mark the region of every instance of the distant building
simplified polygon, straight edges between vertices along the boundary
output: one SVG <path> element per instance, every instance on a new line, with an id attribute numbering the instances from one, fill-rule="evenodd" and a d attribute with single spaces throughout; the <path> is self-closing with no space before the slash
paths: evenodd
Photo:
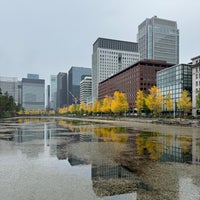
<path id="1" fill-rule="evenodd" d="M 149 17 L 138 26 L 138 32 L 137 37 L 139 52 L 142 60 L 143 59 L 163 60 L 169 63 L 176 64 L 180 63 L 179 62 L 179 31 L 177 28 L 177 23 L 174 21 L 169 20 L 165 19 L 161 19 L 156 16 L 153 17 L 149 19 Z"/>
<path id="2" fill-rule="evenodd" d="M 92 64 L 92 95 L 93 101 L 97 99 L 98 97 L 98 86 L 99 82 L 100 82 L 119 72 L 124 69 L 137 62 L 140 60 L 140 56 L 138 52 L 138 44 L 136 43 L 125 41 L 116 40 L 103 38 L 98 38 L 93 45 Z"/>
<path id="3" fill-rule="evenodd" d="M 47 85 L 47 89 L 46 96 L 47 99 L 45 100 L 47 101 L 46 108 L 48 110 L 50 110 L 50 85 Z"/>
<path id="4" fill-rule="evenodd" d="M 30 79 L 39 79 L 39 74 L 27 74 L 27 78 Z"/>
<path id="5" fill-rule="evenodd" d="M 18 89 L 19 83 L 17 78 L 15 77 L 0 77 L 0 87 L 3 94 L 7 92 L 9 96 L 12 96 L 14 100 L 17 104 L 21 102 L 18 101 L 20 100 L 19 97 Z"/>
<path id="6" fill-rule="evenodd" d="M 91 103 L 90 98 L 91 100 L 92 92 L 92 77 L 90 76 L 86 76 L 80 83 L 80 102 Z"/>
<path id="7" fill-rule="evenodd" d="M 125 93 L 126 95 L 129 106 L 130 111 L 133 111 L 136 106 L 135 105 L 138 90 L 142 90 L 146 95 L 151 87 L 156 85 L 156 73 L 161 70 L 172 66 L 172 64 L 167 63 L 164 61 L 146 60 L 142 60 L 121 71 L 105 80 L 99 83 L 99 95 L 98 97 L 101 101 L 106 95 L 111 96 L 113 95 L 115 91 L 117 91 Z"/>
<path id="8" fill-rule="evenodd" d="M 174 115 L 176 110 L 177 112 L 177 102 L 180 97 L 183 90 L 187 90 L 190 94 L 191 96 L 192 88 L 192 71 L 191 64 L 179 64 L 169 68 L 161 70 L 162 71 L 157 72 L 157 85 L 158 87 L 161 91 L 164 98 L 164 100 L 166 96 L 169 92 L 171 94 L 172 100 L 174 103 Z M 163 105 L 164 107 L 165 110 L 165 105 Z"/>
<path id="9" fill-rule="evenodd" d="M 59 74 L 58 72 L 57 79 L 57 101 L 56 99 L 57 103 L 57 109 L 60 108 L 67 106 L 67 73 L 60 72 Z"/>
<path id="10" fill-rule="evenodd" d="M 192 108 L 193 106 L 192 112 L 193 116 L 195 116 L 200 115 L 200 109 L 197 105 L 197 96 L 200 91 L 200 56 L 196 56 L 198 57 L 195 57 L 191 59 L 192 61 Z"/>
<path id="11" fill-rule="evenodd" d="M 56 110 L 57 108 L 57 75 L 51 75 L 50 78 L 50 108 Z"/>
<path id="12" fill-rule="evenodd" d="M 84 79 L 85 76 L 91 76 L 91 68 L 84 67 L 80 67 L 72 66 L 69 71 L 68 74 L 68 105 L 69 105 L 80 102 L 80 83 L 82 79 Z"/>
<path id="13" fill-rule="evenodd" d="M 35 110 L 39 110 L 37 109 L 44 110 L 45 108 L 45 80 L 41 79 L 40 80 L 38 76 L 38 80 L 37 78 L 23 78 L 22 81 L 22 106 L 24 109 Z"/>
<path id="14" fill-rule="evenodd" d="M 20 81 L 18 81 L 18 104 L 21 105 L 22 105 L 22 82 Z"/>

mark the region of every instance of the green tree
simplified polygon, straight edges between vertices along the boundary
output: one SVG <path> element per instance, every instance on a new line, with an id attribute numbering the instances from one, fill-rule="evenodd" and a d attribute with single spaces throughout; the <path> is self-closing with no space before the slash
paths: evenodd
<path id="1" fill-rule="evenodd" d="M 17 112 L 19 109 L 15 102 L 13 97 L 8 94 L 8 92 L 7 92 L 4 94 L 3 95 L 1 88 L 0 90 L 0 117 L 5 117 L 14 116 Z"/>
<path id="2" fill-rule="evenodd" d="M 155 86 L 153 86 L 153 87 L 149 89 L 149 93 L 145 99 L 145 102 L 148 108 L 152 111 L 154 116 L 157 116 L 162 110 L 163 101 L 163 97 L 160 90 Z"/>
<path id="3" fill-rule="evenodd" d="M 177 105 L 178 109 L 183 111 L 183 112 L 184 118 L 186 114 L 191 110 L 192 106 L 191 97 L 189 96 L 189 92 L 187 90 L 183 90 L 183 93 L 182 91 L 181 96 L 178 100 Z"/>
<path id="4" fill-rule="evenodd" d="M 199 90 L 197 97 L 197 107 L 200 108 L 200 92 Z"/>
<path id="5" fill-rule="evenodd" d="M 137 98 L 135 104 L 136 102 L 137 113 L 138 111 L 139 116 L 141 116 L 141 112 L 143 108 L 144 110 L 145 104 L 145 96 L 143 91 L 139 90 L 138 90 L 137 94 Z"/>

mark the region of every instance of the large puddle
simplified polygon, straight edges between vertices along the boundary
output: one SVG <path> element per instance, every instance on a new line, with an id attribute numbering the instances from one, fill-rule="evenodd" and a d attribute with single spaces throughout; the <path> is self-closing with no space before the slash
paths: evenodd
<path id="1" fill-rule="evenodd" d="M 158 200 L 156 199 L 171 200 L 175 199 L 184 200 L 200 200 L 200 133 L 197 131 L 193 133 L 181 134 L 180 129 L 177 133 L 172 132 L 146 131 L 138 130 L 132 127 L 120 127 L 112 125 L 84 122 L 73 122 L 62 120 L 18 119 L 20 120 L 0 123 L 1 128 L 0 135 L 0 199 L 5 200 L 91 200 L 99 199 L 106 200 L 143 200 L 147 199 Z"/>

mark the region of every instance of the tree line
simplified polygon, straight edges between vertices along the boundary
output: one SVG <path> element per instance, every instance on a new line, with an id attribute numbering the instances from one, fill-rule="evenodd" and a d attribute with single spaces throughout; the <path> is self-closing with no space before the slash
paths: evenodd
<path id="1" fill-rule="evenodd" d="M 135 100 L 136 109 L 138 116 L 141 116 L 142 111 L 154 114 L 152 115 L 156 117 L 163 111 L 167 112 L 171 112 L 178 109 L 181 114 L 182 112 L 185 117 L 189 111 L 190 112 L 192 108 L 192 104 L 190 95 L 187 90 L 183 90 L 180 97 L 177 102 L 173 102 L 171 94 L 169 92 L 164 98 L 161 91 L 157 86 L 154 86 L 149 89 L 149 93 L 147 94 L 140 90 L 137 93 L 136 102 Z M 115 91 L 113 96 L 105 96 L 103 100 L 96 100 L 93 105 L 82 102 L 78 105 L 73 104 L 68 107 L 60 108 L 58 111 L 59 114 L 92 114 L 90 113 L 99 114 L 108 114 L 121 115 L 129 111 L 129 108 L 126 96 L 123 92 Z M 200 108 L 200 91 L 197 97 L 197 107 Z"/>
<path id="2" fill-rule="evenodd" d="M 73 115 L 71 114 L 86 115 L 93 115 L 91 114 L 100 115 L 109 115 L 120 116 L 130 111 L 126 96 L 124 92 L 115 91 L 113 96 L 106 96 L 101 100 L 97 100 L 93 103 L 86 103 L 82 102 L 79 104 L 73 104 L 67 107 L 59 108 L 57 112 L 53 110 L 48 111 L 36 110 L 30 110 L 28 109 L 24 110 L 22 109 L 17 112 L 18 115 L 49 115 L 62 114 L 60 115 L 66 114 Z M 136 101 L 135 102 L 137 114 L 138 116 L 142 116 L 142 112 L 148 113 L 152 113 L 152 115 L 156 117 L 162 112 L 171 112 L 178 109 L 185 117 L 191 110 L 192 106 L 191 98 L 188 91 L 184 90 L 181 95 L 177 102 L 173 102 L 172 98 L 170 93 L 166 94 L 166 96 L 163 96 L 161 90 L 154 86 L 149 89 L 149 93 L 147 94 L 140 90 L 137 93 Z M 200 108 L 200 91 L 197 96 L 197 107 Z M 8 101 L 7 101 L 10 106 L 10 110 L 14 110 L 13 105 L 16 105 L 13 103 L 11 104 L 12 100 Z M 8 99 L 8 94 L 7 97 Z"/>
<path id="3" fill-rule="evenodd" d="M 161 90 L 159 89 L 155 86 L 153 86 L 153 87 L 149 89 L 149 94 L 145 94 L 143 91 L 139 90 L 137 93 L 136 106 L 139 116 L 141 116 L 141 111 L 146 109 L 147 108 L 152 112 L 154 116 L 158 116 L 160 112 L 166 111 L 169 112 L 174 111 L 178 109 L 179 111 L 183 113 L 184 117 L 192 108 L 192 105 L 191 98 L 188 91 L 187 90 L 183 90 L 180 97 L 177 102 L 173 102 L 171 95 L 171 93 L 167 93 L 165 97 L 162 94 Z M 199 93 L 199 97 L 200 99 L 200 95 Z"/>
<path id="4" fill-rule="evenodd" d="M 106 95 L 104 99 L 100 101 L 101 100 L 95 100 L 94 104 L 89 104 L 82 102 L 81 103 L 76 105 L 74 104 L 70 105 L 69 107 L 59 108 L 58 113 L 61 114 L 81 114 L 81 115 L 85 114 L 89 115 L 93 113 L 96 114 L 107 114 L 111 115 L 112 114 L 117 115 L 121 115 L 125 112 L 127 112 L 129 107 L 128 104 L 126 96 L 124 93 L 117 91 L 115 91 L 113 95 L 114 96 L 110 96 Z"/>
<path id="5" fill-rule="evenodd" d="M 7 92 L 3 94 L 1 88 L 0 89 L 0 118 L 5 117 L 15 116 L 19 109 L 19 107 L 16 103 L 13 97 L 8 94 L 8 92 Z"/>

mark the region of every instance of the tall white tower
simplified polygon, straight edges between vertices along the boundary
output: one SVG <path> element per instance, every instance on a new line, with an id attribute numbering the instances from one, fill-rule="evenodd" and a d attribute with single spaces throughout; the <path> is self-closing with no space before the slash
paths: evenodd
<path id="1" fill-rule="evenodd" d="M 106 79 L 124 69 L 137 62 L 140 60 L 140 56 L 138 52 L 138 44 L 136 43 L 125 41 L 116 40 L 103 38 L 98 38 L 93 45 L 92 64 L 92 97 L 93 103 L 97 98 L 98 100 L 98 83 Z"/>

